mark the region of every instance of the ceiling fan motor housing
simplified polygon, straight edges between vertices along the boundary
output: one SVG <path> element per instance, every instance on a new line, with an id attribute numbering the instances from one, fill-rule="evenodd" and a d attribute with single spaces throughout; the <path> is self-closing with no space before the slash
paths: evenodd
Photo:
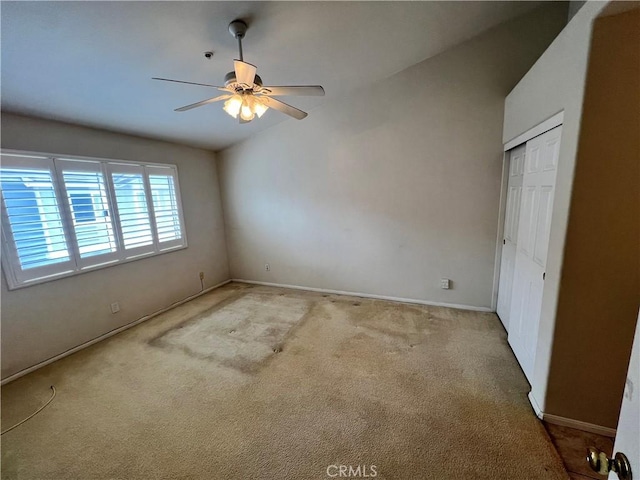
<path id="1" fill-rule="evenodd" d="M 230 71 L 225 76 L 225 87 L 230 87 L 237 91 L 240 90 L 244 90 L 241 86 L 237 84 L 236 75 L 234 71 Z M 256 74 L 254 80 L 254 86 L 262 87 L 263 83 L 259 75 Z"/>

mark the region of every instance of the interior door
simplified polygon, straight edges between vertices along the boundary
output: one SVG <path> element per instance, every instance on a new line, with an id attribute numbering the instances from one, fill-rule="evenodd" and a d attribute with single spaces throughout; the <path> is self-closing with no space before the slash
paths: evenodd
<path id="1" fill-rule="evenodd" d="M 519 218 L 510 314 L 508 341 L 526 376 L 531 383 L 534 366 L 543 289 L 557 166 L 562 126 L 559 126 L 527 142 L 525 154 L 520 213 Z"/>
<path id="2" fill-rule="evenodd" d="M 614 458 L 617 451 L 625 454 L 631 466 L 631 471 L 634 478 L 640 478 L 640 316 L 636 328 L 632 352 L 622 404 L 617 430 L 614 451 Z M 618 474 L 611 472 L 609 474 L 609 480 L 618 480 Z"/>
<path id="3" fill-rule="evenodd" d="M 509 172 L 503 236 L 503 245 L 501 254 L 500 275 L 498 294 L 497 313 L 507 331 L 509 330 L 509 316 L 510 312 L 515 261 L 521 194 L 524 168 L 525 151 L 526 147 L 524 144 L 511 150 L 509 157 Z"/>

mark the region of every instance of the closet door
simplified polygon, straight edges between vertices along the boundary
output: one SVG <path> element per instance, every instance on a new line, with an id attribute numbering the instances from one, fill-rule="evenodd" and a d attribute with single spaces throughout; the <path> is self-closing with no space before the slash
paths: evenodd
<path id="1" fill-rule="evenodd" d="M 525 150 L 524 144 L 510 151 L 508 168 L 509 172 L 503 238 L 497 308 L 497 313 L 507 331 L 509 330 L 509 323 L 516 252 L 516 248 L 521 194 L 524 168 Z"/>
<path id="2" fill-rule="evenodd" d="M 515 263 L 508 340 L 523 370 L 530 382 L 533 374 L 540 316 L 555 185 L 561 133 L 561 125 L 527 142 L 526 149 Z"/>

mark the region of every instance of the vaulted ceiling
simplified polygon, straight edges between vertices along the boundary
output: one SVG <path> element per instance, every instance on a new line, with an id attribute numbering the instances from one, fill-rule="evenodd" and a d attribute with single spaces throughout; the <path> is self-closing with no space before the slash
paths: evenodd
<path id="1" fill-rule="evenodd" d="M 154 76 L 221 85 L 225 74 L 233 69 L 233 59 L 238 57 L 237 43 L 227 30 L 229 21 L 240 17 L 250 25 L 243 44 L 245 61 L 258 65 L 258 73 L 267 85 L 322 84 L 327 92 L 325 97 L 289 97 L 283 100 L 311 113 L 321 103 L 339 98 L 362 85 L 380 80 L 447 49 L 498 24 L 531 10 L 541 2 L 210 2 L 1 2 L 2 110 L 219 150 L 283 121 L 298 122 L 276 111 L 269 110 L 262 119 L 242 125 L 222 111 L 221 104 L 212 104 L 180 114 L 173 109 L 217 95 L 216 89 L 150 80 Z M 389 95 L 406 95 L 401 85 Z M 216 52 L 211 60 L 204 58 L 204 51 Z"/>

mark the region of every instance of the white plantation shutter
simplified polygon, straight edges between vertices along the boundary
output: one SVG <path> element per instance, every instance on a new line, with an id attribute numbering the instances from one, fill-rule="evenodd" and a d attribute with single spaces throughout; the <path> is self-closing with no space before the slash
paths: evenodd
<path id="1" fill-rule="evenodd" d="M 176 166 L 79 158 L 59 158 L 3 151 L 1 156 L 0 179 L 2 206 L 2 263 L 10 288 L 16 288 L 122 262 L 187 246 Z"/>
<path id="2" fill-rule="evenodd" d="M 74 270 L 76 266 L 69 248 L 68 236 L 60 207 L 52 163 L 48 158 L 11 155 L 3 155 L 0 170 L 0 181 L 2 189 L 2 214 L 4 254 L 13 266 L 10 273 L 10 282 L 26 283 L 36 279 Z"/>
<path id="3" fill-rule="evenodd" d="M 140 165 L 110 164 L 108 166 L 115 196 L 115 207 L 117 211 L 122 244 L 125 251 L 125 258 L 130 258 L 151 253 L 155 251 L 155 244 L 146 185 L 144 167 Z"/>
<path id="4" fill-rule="evenodd" d="M 106 184 L 101 162 L 69 159 L 54 159 L 57 170 L 62 179 L 61 183 L 66 197 L 66 204 L 73 229 L 81 268 L 104 264 L 118 260 L 118 246 L 110 209 Z"/>
<path id="5" fill-rule="evenodd" d="M 182 214 L 177 178 L 177 173 L 175 167 L 146 166 L 145 168 L 148 175 L 155 221 L 158 242 L 160 251 L 185 245 L 183 233 Z"/>

